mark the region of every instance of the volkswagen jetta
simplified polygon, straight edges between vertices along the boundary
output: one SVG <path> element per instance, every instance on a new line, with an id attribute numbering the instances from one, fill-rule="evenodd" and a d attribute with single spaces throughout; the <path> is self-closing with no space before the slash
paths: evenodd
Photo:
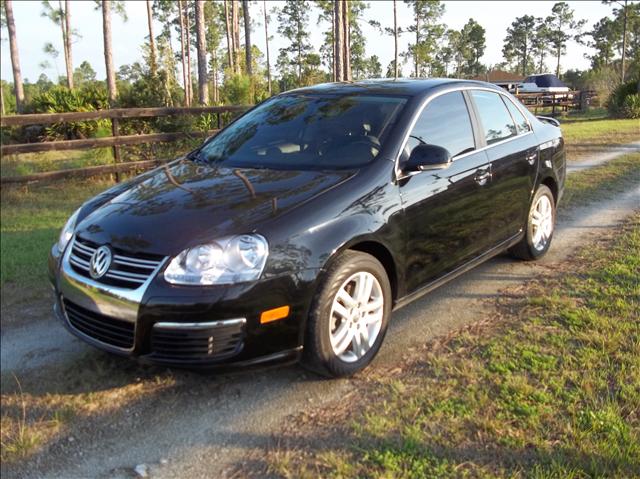
<path id="1" fill-rule="evenodd" d="M 239 366 L 301 359 L 306 366 L 330 376 L 350 375 L 368 365 L 381 347 L 392 311 L 495 255 L 508 250 L 517 257 L 533 261 L 546 253 L 552 240 L 556 206 L 562 195 L 565 176 L 565 150 L 560 128 L 533 116 L 510 93 L 484 82 L 430 79 L 325 84 L 284 93 L 259 104 L 186 156 L 117 185 L 83 204 L 68 220 L 50 254 L 49 269 L 56 296 L 55 312 L 72 333 L 98 348 L 148 362 L 189 367 Z"/>

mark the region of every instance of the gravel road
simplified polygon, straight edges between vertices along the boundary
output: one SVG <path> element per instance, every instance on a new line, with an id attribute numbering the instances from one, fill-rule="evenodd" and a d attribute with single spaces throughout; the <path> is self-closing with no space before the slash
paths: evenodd
<path id="1" fill-rule="evenodd" d="M 3 476 L 80 478 L 89 477 L 135 477 L 134 466 L 145 464 L 151 478 L 226 477 L 233 466 L 256 457 L 264 447 L 277 439 L 280 427 L 289 415 L 309 411 L 324 403 L 338 399 L 350 389 L 358 378 L 332 381 L 320 379 L 296 366 L 282 368 L 213 377 L 190 376 L 188 382 L 192 387 L 166 391 L 132 404 L 76 433 L 72 442 L 65 439 L 57 441 L 46 451 L 16 467 L 3 468 Z M 551 250 L 543 260 L 535 263 L 517 262 L 506 256 L 497 257 L 419 300 L 394 313 L 389 333 L 375 364 L 393 364 L 410 347 L 475 321 L 491 309 L 491 298 L 497 298 L 505 288 L 520 285 L 553 267 L 604 229 L 614 227 L 640 207 L 640 184 L 632 190 L 616 198 L 604 200 L 590 207 L 575 209 L 560 216 Z M 2 330 L 1 348 L 2 374 L 26 375 L 42 369 L 77 363 L 82 368 L 81 359 L 90 354 L 99 354 L 67 334 L 50 316 Z M 631 149 L 625 148 L 615 153 L 602 155 L 607 161 Z M 590 162 L 592 167 L 600 158 L 593 158 Z"/>

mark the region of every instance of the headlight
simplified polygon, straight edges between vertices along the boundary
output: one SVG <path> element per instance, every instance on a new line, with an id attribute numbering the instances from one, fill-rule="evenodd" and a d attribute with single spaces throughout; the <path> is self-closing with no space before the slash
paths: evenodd
<path id="1" fill-rule="evenodd" d="M 182 252 L 172 259 L 164 273 L 165 280 L 174 284 L 201 285 L 228 284 L 257 280 L 262 273 L 268 254 L 268 245 L 266 239 L 260 235 L 250 234 L 223 238 L 214 242 L 193 247 Z"/>
<path id="2" fill-rule="evenodd" d="M 79 207 L 69 218 L 62 229 L 59 237 L 57 245 L 60 252 L 64 251 L 68 243 L 73 235 L 76 224 L 77 218 L 80 211 Z"/>

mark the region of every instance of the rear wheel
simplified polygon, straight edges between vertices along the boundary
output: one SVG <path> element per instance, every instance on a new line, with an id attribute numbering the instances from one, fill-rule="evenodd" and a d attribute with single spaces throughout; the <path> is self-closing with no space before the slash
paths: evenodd
<path id="1" fill-rule="evenodd" d="M 528 216 L 525 235 L 521 241 L 511 249 L 511 253 L 516 257 L 527 260 L 534 260 L 543 256 L 549 249 L 553 235 L 555 224 L 555 203 L 553 194 L 549 188 L 545 185 L 540 185 L 534 196 Z"/>
<path id="2" fill-rule="evenodd" d="M 371 255 L 354 251 L 346 251 L 332 263 L 314 299 L 308 323 L 303 359 L 303 364 L 313 370 L 325 375 L 335 377 L 351 375 L 367 366 L 377 354 L 385 335 L 391 310 L 391 289 L 384 267 Z"/>

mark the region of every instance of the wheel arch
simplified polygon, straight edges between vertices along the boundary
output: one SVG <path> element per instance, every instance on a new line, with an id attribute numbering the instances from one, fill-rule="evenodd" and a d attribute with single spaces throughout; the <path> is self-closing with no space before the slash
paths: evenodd
<path id="1" fill-rule="evenodd" d="M 558 203 L 558 197 L 559 191 L 558 184 L 555 179 L 551 176 L 547 176 L 542 179 L 542 180 L 540 184 L 547 186 L 551 191 L 553 195 L 554 201 L 554 202 L 557 206 Z"/>
<path id="2" fill-rule="evenodd" d="M 364 240 L 353 243 L 342 249 L 340 251 L 348 250 L 357 251 L 369 254 L 375 258 L 381 263 L 385 270 L 391 286 L 392 296 L 392 301 L 395 302 L 398 296 L 398 284 L 397 265 L 390 251 L 385 245 L 380 242 L 372 240 Z"/>

